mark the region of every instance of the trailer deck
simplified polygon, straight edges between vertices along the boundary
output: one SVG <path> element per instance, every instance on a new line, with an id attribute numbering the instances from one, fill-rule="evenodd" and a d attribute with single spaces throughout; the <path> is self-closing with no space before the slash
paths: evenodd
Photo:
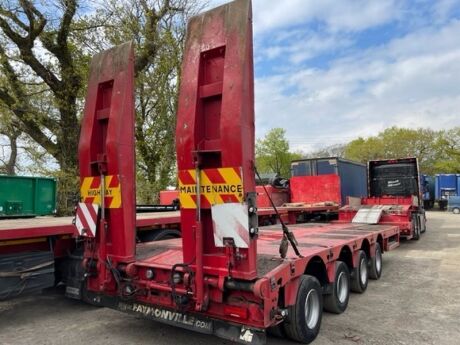
<path id="1" fill-rule="evenodd" d="M 363 241 L 367 240 L 371 246 L 377 242 L 380 236 L 383 242 L 383 251 L 389 251 L 399 247 L 399 227 L 390 225 L 345 224 L 339 223 L 328 224 L 310 223 L 306 224 L 291 225 L 289 229 L 295 233 L 299 249 L 305 261 L 315 256 L 320 256 L 327 262 L 335 261 L 339 256 L 342 249 L 346 246 L 350 247 L 352 251 L 356 248 L 361 248 Z M 170 270 L 175 263 L 183 262 L 182 253 L 182 239 L 172 239 L 159 242 L 143 243 L 137 245 L 136 252 L 137 265 L 152 267 Z M 257 266 L 259 278 L 271 271 L 279 265 L 292 259 L 298 259 L 293 253 L 284 260 L 279 257 L 278 248 L 283 234 L 280 225 L 260 227 L 258 242 L 258 255 Z"/>
<path id="2" fill-rule="evenodd" d="M 75 217 L 36 217 L 34 218 L 8 219 L 0 220 L 0 241 L 3 241 L 28 238 L 64 235 L 76 235 L 76 229 L 72 222 Z M 170 212 L 139 213 L 136 217 L 136 227 L 140 230 L 169 228 L 170 227 L 180 229 L 180 211 L 173 211 Z M 279 207 L 278 211 L 284 221 L 292 224 L 296 222 L 296 217 L 303 213 L 332 212 L 337 211 L 338 206 L 307 206 Z M 272 220 L 275 221 L 275 211 L 271 208 L 259 208 L 258 213 L 260 222 Z"/>
<path id="3" fill-rule="evenodd" d="M 38 217 L 34 218 L 12 219 L 0 220 L 0 240 L 4 241 L 18 239 L 50 236 L 57 235 L 76 235 L 76 229 L 72 222 L 75 217 Z M 168 212 L 146 213 L 137 214 L 136 221 L 136 226 L 139 228 L 157 226 L 165 226 L 169 224 L 175 224 L 180 223 L 180 212 L 176 211 L 174 212 Z"/>

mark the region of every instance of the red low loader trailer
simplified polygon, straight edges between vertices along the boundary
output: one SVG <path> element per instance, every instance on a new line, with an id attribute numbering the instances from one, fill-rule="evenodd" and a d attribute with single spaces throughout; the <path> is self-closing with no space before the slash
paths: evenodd
<path id="1" fill-rule="evenodd" d="M 323 309 L 340 314 L 348 305 L 349 290 L 365 292 L 369 277 L 379 279 L 382 269 L 382 252 L 395 248 L 399 243 L 399 228 L 389 225 L 334 224 L 327 226 L 296 225 L 292 233 L 283 223 L 264 229 L 258 226 L 254 169 L 254 102 L 251 4 L 249 0 L 238 0 L 192 18 L 188 24 L 178 103 L 176 142 L 181 209 L 181 238 L 135 245 L 134 66 L 133 46 L 128 43 L 96 55 L 92 61 L 79 147 L 80 174 L 82 187 L 96 176 L 108 183 L 102 183 L 99 202 L 79 203 L 76 225 L 80 236 L 79 246 L 67 264 L 66 295 L 128 313 L 247 344 L 264 344 L 267 330 L 284 335 L 293 340 L 308 343 L 314 340 L 320 328 Z M 118 190 L 111 187 L 110 183 L 114 178 L 120 182 Z"/>
<path id="2" fill-rule="evenodd" d="M 37 218 L 7 219 L 0 220 L 0 300 L 12 298 L 24 294 L 33 293 L 54 286 L 60 275 L 60 265 L 66 261 L 70 252 L 74 250 L 76 246 L 75 240 L 78 236 L 78 232 L 74 222 L 74 217 L 35 217 Z M 175 228 L 176 224 L 180 223 L 180 216 L 179 212 L 138 213 L 136 217 L 137 240 L 155 240 L 168 238 L 179 237 L 180 233 Z"/>
<path id="3" fill-rule="evenodd" d="M 416 158 L 401 158 L 403 159 L 380 160 L 368 161 L 368 197 L 362 198 L 349 198 L 349 203 L 339 210 L 339 221 L 360 223 L 397 225 L 400 228 L 401 236 L 410 239 L 419 240 L 421 233 L 426 232 L 426 219 L 421 190 L 418 162 Z"/>

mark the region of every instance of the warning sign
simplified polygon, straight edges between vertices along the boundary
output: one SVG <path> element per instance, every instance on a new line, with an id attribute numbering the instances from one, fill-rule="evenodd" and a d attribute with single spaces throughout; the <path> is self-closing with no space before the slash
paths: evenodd
<path id="1" fill-rule="evenodd" d="M 213 205 L 227 203 L 239 203 L 243 202 L 243 195 L 244 195 L 242 179 L 241 168 L 232 168 L 227 168 L 205 169 L 201 170 L 200 179 L 200 189 L 199 193 L 201 196 L 200 200 L 202 208 L 209 208 Z M 179 195 L 181 208 L 189 209 L 197 207 L 196 201 L 197 199 L 197 191 L 196 170 L 183 170 L 178 172 L 179 184 Z"/>
<path id="2" fill-rule="evenodd" d="M 88 177 L 84 178 L 81 186 L 80 191 L 81 198 L 83 203 L 88 203 L 101 205 L 101 179 L 98 175 L 97 177 Z M 121 208 L 121 188 L 119 180 L 118 175 L 109 175 L 105 177 L 105 194 L 104 203 L 106 208 Z"/>

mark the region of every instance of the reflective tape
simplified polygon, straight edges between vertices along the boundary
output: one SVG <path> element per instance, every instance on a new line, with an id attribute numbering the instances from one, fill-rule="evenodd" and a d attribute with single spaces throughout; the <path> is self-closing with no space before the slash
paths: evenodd
<path id="1" fill-rule="evenodd" d="M 244 193 L 241 168 L 237 167 L 229 167 L 225 168 L 205 169 L 200 171 L 200 182 L 201 208 L 209 208 L 213 205 L 228 203 L 242 203 L 244 198 Z M 196 170 L 182 170 L 178 172 L 179 188 L 179 196 L 181 208 L 188 209 L 192 209 L 197 207 L 196 202 L 197 194 Z"/>
<path id="2" fill-rule="evenodd" d="M 80 189 L 81 201 L 85 203 L 96 204 L 101 205 L 101 178 L 98 176 L 94 176 L 90 177 L 86 177 L 84 178 Z M 105 178 L 105 195 L 104 202 L 105 208 L 120 208 L 122 203 L 121 198 L 121 187 L 118 175 L 106 175 Z"/>

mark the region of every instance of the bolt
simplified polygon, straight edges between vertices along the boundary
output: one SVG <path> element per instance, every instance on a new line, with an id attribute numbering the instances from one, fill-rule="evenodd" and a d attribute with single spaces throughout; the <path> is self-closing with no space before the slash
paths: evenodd
<path id="1" fill-rule="evenodd" d="M 154 271 L 151 269 L 147 269 L 145 273 L 146 278 L 150 280 L 151 279 L 153 279 L 154 275 Z"/>

